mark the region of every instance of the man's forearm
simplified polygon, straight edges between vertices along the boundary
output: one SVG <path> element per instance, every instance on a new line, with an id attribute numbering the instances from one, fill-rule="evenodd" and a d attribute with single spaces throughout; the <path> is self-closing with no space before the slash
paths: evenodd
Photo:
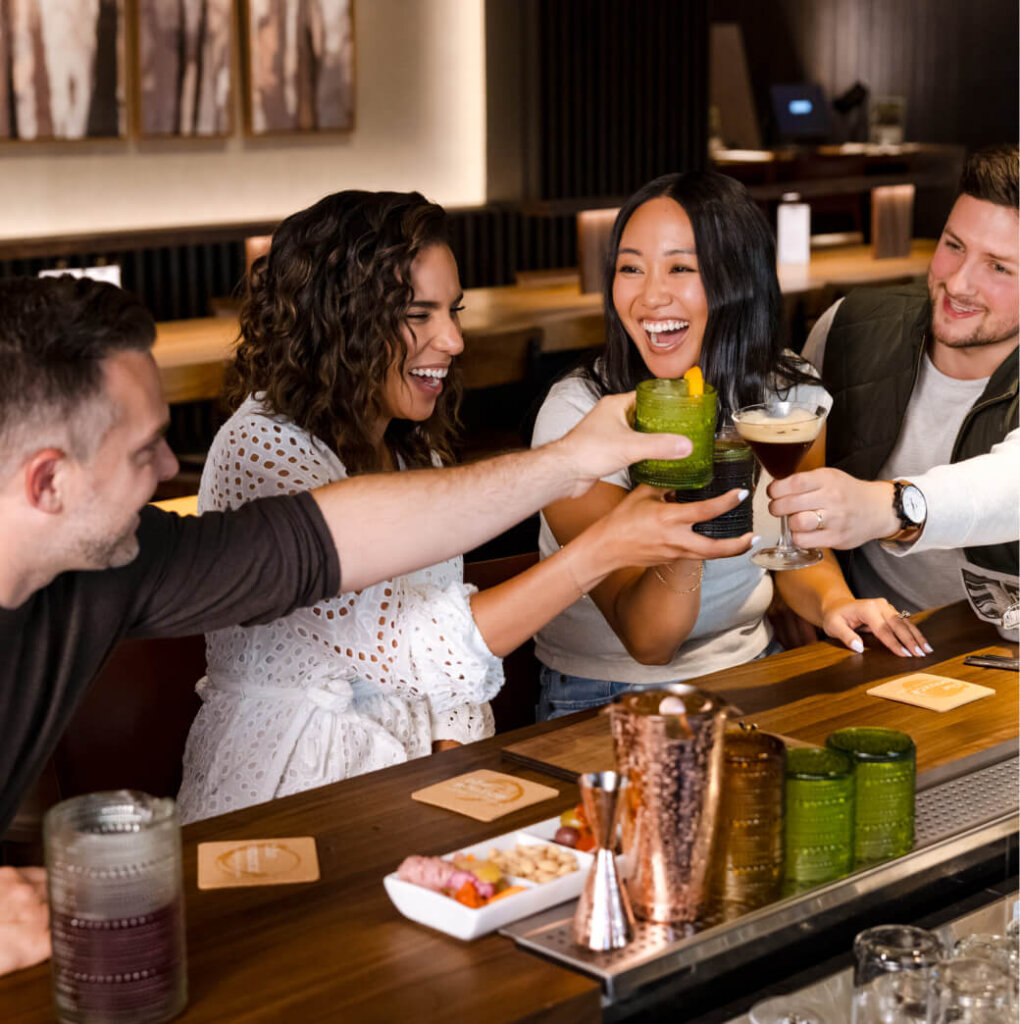
<path id="1" fill-rule="evenodd" d="M 433 564 L 478 546 L 552 502 L 571 493 L 579 477 L 555 443 L 532 451 L 515 452 L 469 465 L 447 469 L 378 474 L 355 477 L 312 492 L 331 531 L 340 560 L 343 590 L 350 591 Z"/>
<path id="2" fill-rule="evenodd" d="M 560 439 L 536 449 L 512 453 L 461 467 L 358 477 L 312 492 L 325 516 L 340 558 L 343 590 L 350 591 L 433 564 L 477 546 L 550 503 L 585 493 L 594 481 L 639 460 L 684 458 L 691 453 L 691 441 L 679 435 L 635 433 L 627 418 L 633 405 L 633 393 L 603 397 L 582 421 Z"/>

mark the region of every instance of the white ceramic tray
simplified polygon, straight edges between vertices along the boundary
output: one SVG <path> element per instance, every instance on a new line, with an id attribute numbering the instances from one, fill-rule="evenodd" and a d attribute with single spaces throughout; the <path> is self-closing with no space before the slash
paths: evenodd
<path id="1" fill-rule="evenodd" d="M 383 879 L 389 898 L 403 916 L 460 939 L 471 940 L 503 927 L 507 924 L 579 896 L 584 886 L 592 859 L 591 853 L 572 850 L 578 861 L 578 870 L 544 883 L 536 883 L 510 876 L 511 884 L 525 886 L 525 891 L 512 894 L 480 908 L 470 908 L 443 894 L 399 879 L 394 871 Z M 492 848 L 511 849 L 517 845 L 550 844 L 561 823 L 557 817 L 444 854 L 445 859 L 456 853 L 472 854 L 479 859 L 485 859 Z"/>

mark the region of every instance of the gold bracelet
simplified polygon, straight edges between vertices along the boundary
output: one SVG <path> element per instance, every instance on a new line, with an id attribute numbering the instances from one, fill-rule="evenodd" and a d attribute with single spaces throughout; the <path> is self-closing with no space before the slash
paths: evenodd
<path id="1" fill-rule="evenodd" d="M 689 578 L 696 577 L 694 584 L 688 588 L 684 589 L 675 589 L 661 572 L 659 566 L 653 566 L 653 572 L 662 585 L 666 587 L 670 592 L 680 595 L 693 593 L 700 589 L 704 568 L 703 563 L 700 563 L 697 570 Z"/>

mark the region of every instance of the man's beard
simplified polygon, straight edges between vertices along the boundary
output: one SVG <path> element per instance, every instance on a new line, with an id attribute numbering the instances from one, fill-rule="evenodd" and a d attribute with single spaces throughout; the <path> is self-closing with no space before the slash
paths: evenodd
<path id="1" fill-rule="evenodd" d="M 935 307 L 933 301 L 930 323 L 930 333 L 935 340 L 948 348 L 959 349 L 990 346 L 1016 339 L 1020 324 L 1015 323 L 1003 332 L 992 335 L 985 334 L 980 326 L 973 333 L 963 338 L 953 339 L 946 339 L 940 336 L 937 329 Z"/>
<path id="2" fill-rule="evenodd" d="M 123 567 L 133 561 L 139 553 L 139 545 L 136 534 L 137 525 L 112 538 L 86 538 L 81 541 L 80 550 L 86 565 L 93 569 L 98 570 Z"/>

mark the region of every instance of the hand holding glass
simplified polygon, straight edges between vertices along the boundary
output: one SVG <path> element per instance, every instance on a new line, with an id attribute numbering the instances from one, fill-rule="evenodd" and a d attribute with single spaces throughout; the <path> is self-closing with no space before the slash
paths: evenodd
<path id="1" fill-rule="evenodd" d="M 793 474 L 821 431 L 828 411 L 822 407 L 785 401 L 775 401 L 746 407 L 733 413 L 733 420 L 739 434 L 751 447 L 763 468 L 775 479 L 782 479 Z M 787 517 L 782 516 L 780 542 L 775 546 L 758 551 L 751 557 L 755 564 L 770 570 L 800 569 L 818 563 L 824 555 L 817 549 L 801 549 L 792 542 Z"/>
<path id="2" fill-rule="evenodd" d="M 686 379 L 652 379 L 638 383 L 636 390 L 635 426 L 638 431 L 653 433 L 675 433 L 687 436 L 692 441 L 692 452 L 685 460 L 643 460 L 632 467 L 634 481 L 664 488 L 683 489 L 701 488 L 711 483 L 713 476 L 714 440 L 716 416 L 716 391 L 711 385 L 705 384 L 703 393 L 691 394 Z"/>

